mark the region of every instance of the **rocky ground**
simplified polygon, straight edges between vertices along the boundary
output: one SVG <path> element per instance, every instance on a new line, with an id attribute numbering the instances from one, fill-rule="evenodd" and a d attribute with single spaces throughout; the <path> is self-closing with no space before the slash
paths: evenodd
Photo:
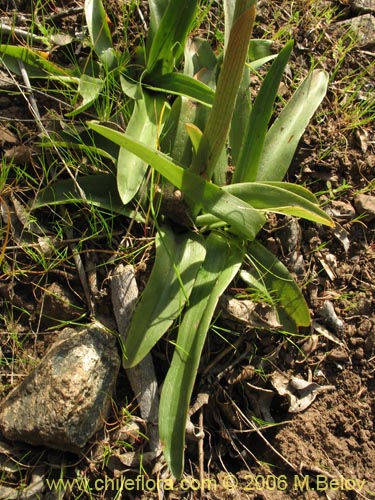
<path id="1" fill-rule="evenodd" d="M 331 76 L 328 94 L 301 142 L 288 179 L 309 186 L 337 224 L 334 229 L 272 217 L 260 238 L 287 264 L 303 289 L 313 317 L 312 326 L 293 339 L 278 332 L 265 304 L 244 320 L 233 299 L 245 291 L 241 280 L 234 282 L 221 306 L 221 315 L 207 342 L 197 383 L 191 419 L 197 427 L 187 442 L 185 483 L 173 484 L 162 461 L 151 458 L 145 437 L 147 423 L 142 419 L 125 373 L 120 369 L 113 400 L 101 402 L 109 411 L 101 427 L 94 416 L 93 430 L 100 429 L 83 447 L 67 447 L 67 451 L 53 450 L 53 432 L 43 442 L 49 446 L 34 446 L 42 438 L 30 424 L 23 438 L 33 446 L 5 439 L 0 442 L 0 498 L 88 498 L 154 498 L 287 499 L 365 499 L 375 498 L 375 316 L 374 309 L 375 265 L 374 127 L 375 107 L 375 4 L 370 0 L 268 2 L 260 0 L 255 36 L 274 39 L 275 49 L 292 36 L 295 40 L 294 54 L 279 95 L 288 99 L 291 87 L 314 66 L 328 70 Z M 135 225 L 128 236 L 129 219 L 102 215 L 106 222 L 96 220 L 87 208 L 77 206 L 67 211 L 42 210 L 31 220 L 24 207 L 37 191 L 44 158 L 37 141 L 38 131 L 27 100 L 5 72 L 0 85 L 0 136 L 3 160 L 2 173 L 11 162 L 12 170 L 0 180 L 2 235 L 0 289 L 0 398 L 0 428 L 6 433 L 4 402 L 11 389 L 17 391 L 12 413 L 31 423 L 38 406 L 41 421 L 51 411 L 34 371 L 30 384 L 19 385 L 42 359 L 43 379 L 70 375 L 63 366 L 53 370 L 59 359 L 44 358 L 47 351 L 62 331 L 56 325 L 87 325 L 92 313 L 109 328 L 117 328 L 110 296 L 110 274 L 117 262 L 133 262 L 139 289 L 144 288 L 153 255 L 152 238 Z M 68 1 L 52 3 L 48 8 L 62 33 L 76 36 L 82 28 L 82 4 Z M 34 93 L 43 119 L 49 123 L 52 111 L 63 119 L 64 108 L 43 94 Z M 161 342 L 153 352 L 157 378 L 161 383 L 168 365 L 168 348 Z M 19 26 L 30 16 L 30 6 L 20 2 L 15 6 L 0 1 L 3 24 L 16 6 Z M 74 229 L 69 233 L 61 222 L 58 247 L 52 253 L 42 248 L 57 234 L 45 233 L 69 215 Z M 215 3 L 201 33 L 213 36 L 220 25 L 220 10 Z M 75 414 L 63 388 L 50 384 L 49 404 L 60 389 L 71 412 Z M 77 271 L 80 259 L 90 288 L 85 291 Z M 119 3 L 107 2 L 110 19 L 118 15 Z M 74 484 L 51 484 L 60 478 L 77 480 Z M 148 14 L 140 2 L 137 23 Z M 100 227 L 87 236 L 87 226 L 95 223 Z M 25 399 L 32 385 L 39 395 Z M 109 356 L 116 372 L 119 359 Z M 59 46 L 53 56 L 63 61 Z M 86 358 L 95 359 L 96 351 L 89 351 Z M 111 234 L 103 230 L 110 220 Z M 69 428 L 64 435 L 76 439 Z M 19 394 L 30 404 L 20 404 Z M 72 365 L 80 363 L 73 355 Z"/>

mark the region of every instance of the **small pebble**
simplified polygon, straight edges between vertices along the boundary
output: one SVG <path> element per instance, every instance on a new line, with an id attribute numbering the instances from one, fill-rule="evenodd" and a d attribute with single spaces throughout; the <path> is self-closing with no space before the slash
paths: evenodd
<path id="1" fill-rule="evenodd" d="M 362 360 L 362 359 L 364 356 L 364 349 L 362 347 L 358 347 L 360 348 L 357 348 L 353 355 L 353 357 L 357 360 Z"/>
<path id="2" fill-rule="evenodd" d="M 358 214 L 360 215 L 364 215 L 362 220 L 368 222 L 372 221 L 375 217 L 375 197 L 373 196 L 362 194 L 360 194 L 355 197 L 354 204 Z"/>

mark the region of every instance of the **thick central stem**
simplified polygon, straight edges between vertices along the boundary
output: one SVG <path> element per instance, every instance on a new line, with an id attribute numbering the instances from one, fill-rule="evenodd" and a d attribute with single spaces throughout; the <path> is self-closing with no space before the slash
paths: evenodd
<path id="1" fill-rule="evenodd" d="M 236 6 L 233 23 L 225 55 L 218 82 L 213 105 L 206 127 L 203 133 L 197 154 L 193 164 L 193 171 L 200 174 L 207 179 L 211 179 L 215 169 L 216 164 L 225 145 L 229 131 L 234 108 L 248 53 L 248 49 L 254 22 L 256 10 L 254 1 L 238 0 Z"/>

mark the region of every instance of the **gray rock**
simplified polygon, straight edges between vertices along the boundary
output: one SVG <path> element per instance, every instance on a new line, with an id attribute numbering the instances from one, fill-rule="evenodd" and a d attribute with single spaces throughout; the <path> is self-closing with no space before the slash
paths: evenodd
<path id="1" fill-rule="evenodd" d="M 362 194 L 356 196 L 354 202 L 355 208 L 360 215 L 364 214 L 363 220 L 367 222 L 372 221 L 375 217 L 375 197 L 373 196 Z"/>
<path id="2" fill-rule="evenodd" d="M 356 38 L 358 42 L 358 46 L 364 49 L 372 50 L 375 46 L 375 18 L 369 13 L 367 13 L 351 19 L 335 23 L 334 27 L 344 34 L 344 30 L 352 32 Z"/>
<path id="3" fill-rule="evenodd" d="M 375 5 L 374 0 L 350 0 L 350 7 L 353 12 L 357 14 L 370 13 L 375 13 Z"/>
<path id="4" fill-rule="evenodd" d="M 112 393 L 117 378 L 120 365 L 119 355 L 116 348 L 116 337 L 99 323 L 96 322 L 80 330 L 65 328 L 38 366 L 14 389 L 10 393 L 0 405 L 0 431 L 6 439 L 24 442 L 35 445 L 41 445 L 65 451 L 78 451 L 102 426 L 110 408 Z"/>

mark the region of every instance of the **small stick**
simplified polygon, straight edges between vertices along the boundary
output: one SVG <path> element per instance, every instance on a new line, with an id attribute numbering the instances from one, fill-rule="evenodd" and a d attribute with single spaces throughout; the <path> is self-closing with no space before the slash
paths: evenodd
<path id="1" fill-rule="evenodd" d="M 34 41 L 42 43 L 46 45 L 48 44 L 48 43 L 45 37 L 37 35 L 21 29 L 13 27 L 3 23 L 0 23 L 0 36 L 4 34 L 9 35 L 15 35 L 15 36 L 26 40 L 27 42 L 30 39 Z"/>
<path id="2" fill-rule="evenodd" d="M 201 496 L 203 499 L 204 489 L 204 422 L 203 407 L 201 407 L 200 410 L 199 417 L 199 421 L 200 437 L 198 443 L 199 465 L 199 470 L 200 488 Z"/>

